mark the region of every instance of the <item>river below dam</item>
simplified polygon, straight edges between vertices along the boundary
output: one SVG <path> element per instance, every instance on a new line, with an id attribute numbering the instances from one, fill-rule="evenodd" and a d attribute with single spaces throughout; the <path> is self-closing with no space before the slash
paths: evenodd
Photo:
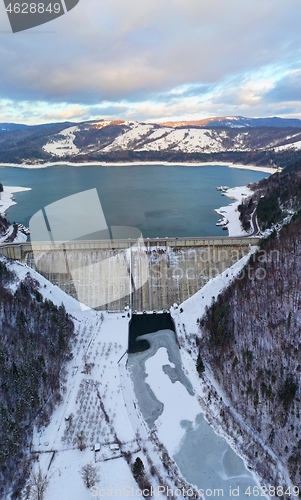
<path id="1" fill-rule="evenodd" d="M 240 499 L 245 500 L 249 499 L 253 500 L 255 496 L 246 494 L 247 489 L 252 492 L 258 485 L 250 471 L 246 467 L 242 459 L 238 456 L 221 436 L 217 435 L 206 421 L 201 411 L 191 383 L 183 371 L 180 352 L 174 330 L 164 329 L 136 337 L 137 342 L 144 340 L 150 347 L 142 352 L 129 353 L 128 368 L 133 383 L 135 395 L 144 418 L 151 429 L 155 427 L 159 438 L 175 461 L 181 473 L 188 483 L 204 491 L 206 500 L 212 496 L 222 496 L 227 499 L 236 496 Z"/>

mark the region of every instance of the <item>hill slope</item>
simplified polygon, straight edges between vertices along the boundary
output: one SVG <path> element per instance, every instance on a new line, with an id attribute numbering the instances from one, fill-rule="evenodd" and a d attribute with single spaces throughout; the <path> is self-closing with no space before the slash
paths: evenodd
<path id="1" fill-rule="evenodd" d="M 256 256 L 243 271 L 239 279 L 235 281 L 220 295 L 201 320 L 198 338 L 199 358 L 198 368 L 201 373 L 205 366 L 210 367 L 216 380 L 230 401 L 230 408 L 224 410 L 224 426 L 232 419 L 231 408 L 234 408 L 250 432 L 250 442 L 245 447 L 245 452 L 258 472 L 273 486 L 275 479 L 273 475 L 275 457 L 286 470 L 293 486 L 301 483 L 301 428 L 300 424 L 301 406 L 301 389 L 300 385 L 301 357 L 300 315 L 301 299 L 299 276 L 301 272 L 301 216 L 297 210 L 290 224 L 283 227 L 279 234 L 275 232 L 265 241 Z M 260 184 L 260 193 L 265 190 L 268 199 L 260 198 L 267 211 L 262 210 L 261 223 L 269 226 L 277 211 L 272 200 L 276 200 L 278 209 L 283 207 L 283 202 L 292 209 L 298 209 L 300 205 L 300 163 Z M 254 439 L 260 446 L 254 446 Z"/>
<path id="2" fill-rule="evenodd" d="M 0 260 L 0 412 L 0 495 L 3 499 L 12 485 L 16 496 L 24 486 L 30 463 L 30 459 L 27 449 L 31 441 L 34 423 L 46 424 L 54 407 L 61 400 L 62 374 L 62 367 L 71 356 L 71 340 L 74 334 L 74 326 L 63 305 L 59 307 L 43 297 L 39 290 L 40 285 L 25 268 L 23 279 L 10 269 L 3 256 Z"/>
<path id="3" fill-rule="evenodd" d="M 254 163 L 260 165 L 281 165 L 285 162 L 297 160 L 301 155 L 301 121 L 294 122 L 278 119 L 228 119 L 212 121 L 205 127 L 201 126 L 196 121 L 193 125 L 182 123 L 158 124 L 105 120 L 85 122 L 70 126 L 62 124 L 23 130 L 17 130 L 0 134 L 0 163 L 24 163 L 54 162 L 60 160 L 76 162 L 99 161 L 111 162 L 140 161 L 172 161 L 187 162 L 222 161 L 240 163 Z"/>

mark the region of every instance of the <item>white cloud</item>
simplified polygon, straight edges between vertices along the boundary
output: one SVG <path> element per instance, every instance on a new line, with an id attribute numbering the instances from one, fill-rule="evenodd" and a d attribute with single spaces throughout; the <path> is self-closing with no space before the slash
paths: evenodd
<path id="1" fill-rule="evenodd" d="M 139 112 L 139 105 L 152 116 L 171 117 L 171 112 L 182 112 L 209 113 L 213 111 L 224 114 L 234 111 L 267 112 L 271 109 L 273 100 L 280 99 L 270 89 L 289 67 L 300 68 L 301 31 L 299 25 L 301 6 L 299 0 L 265 0 L 250 0 L 246 3 L 239 0 L 185 0 L 137 0 L 102 2 L 98 0 L 82 0 L 68 14 L 36 30 L 15 34 L 1 34 L 0 63 L 2 70 L 0 78 L 0 98 L 29 103 L 33 116 L 41 111 L 39 102 L 48 103 L 43 116 L 54 117 L 71 113 L 70 117 L 88 116 L 92 105 L 100 106 L 107 101 L 112 105 L 129 107 L 128 114 Z M 7 18 L 0 22 L 0 29 L 7 29 Z M 199 98 L 191 102 L 187 89 Z M 76 103 L 80 107 L 70 111 L 64 111 L 69 104 L 71 110 Z M 273 66 L 275 70 L 272 75 L 267 74 Z M 265 103 L 269 91 L 271 101 Z"/>

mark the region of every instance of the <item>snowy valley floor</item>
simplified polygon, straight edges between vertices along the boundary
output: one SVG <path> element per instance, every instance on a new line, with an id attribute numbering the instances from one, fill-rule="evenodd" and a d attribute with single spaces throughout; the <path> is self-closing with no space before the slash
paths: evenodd
<path id="1" fill-rule="evenodd" d="M 224 436 L 230 445 L 243 457 L 244 442 L 250 439 L 251 430 L 246 429 L 240 434 L 231 426 L 229 435 L 225 432 L 220 412 L 227 404 L 227 400 L 215 383 L 213 375 L 207 366 L 205 377 L 201 380 L 198 376 L 195 367 L 197 352 L 194 338 L 198 332 L 197 319 L 201 317 L 206 307 L 241 269 L 247 260 L 247 255 L 225 272 L 212 280 L 196 294 L 181 305 L 183 312 L 178 308 L 170 310 L 175 322 L 177 336 L 181 347 L 180 352 L 183 371 L 192 384 L 194 396 L 188 395 L 183 388 L 177 393 L 179 381 L 175 384 L 167 383 L 161 386 L 163 370 L 160 378 L 156 372 L 158 368 L 171 362 L 162 348 L 147 363 L 148 382 L 160 400 L 166 402 L 165 410 L 152 429 L 148 427 L 139 408 L 127 366 L 128 330 L 129 319 L 125 313 L 99 313 L 93 310 L 82 308 L 78 302 L 29 268 L 18 263 L 9 264 L 22 280 L 28 272 L 39 281 L 41 294 L 58 305 L 63 302 L 75 325 L 76 338 L 73 343 L 73 358 L 66 368 L 62 402 L 53 413 L 50 423 L 46 428 L 35 429 L 32 450 L 36 457 L 35 468 L 40 468 L 48 477 L 49 483 L 44 500 L 87 500 L 94 496 L 84 485 L 81 475 L 81 468 L 91 461 L 96 468 L 100 478 L 96 485 L 97 496 L 140 496 L 139 487 L 132 475 L 131 466 L 138 455 L 143 460 L 149 481 L 157 493 L 159 486 L 172 489 L 183 488 L 186 492 L 190 486 L 182 476 L 173 458 L 181 446 L 185 432 L 181 423 L 187 414 L 192 422 L 197 413 L 202 413 L 218 435 Z M 78 435 L 83 431 L 86 448 L 80 452 Z M 193 402 L 190 413 L 182 410 L 190 397 Z M 173 406 L 176 398 L 181 410 L 175 418 Z M 273 474 L 280 479 L 286 473 L 276 467 Z M 169 411 L 173 413 L 173 427 L 168 427 Z M 250 484 L 259 481 L 249 473 Z M 93 451 L 96 443 L 100 443 L 100 451 Z M 209 405 L 208 400 L 209 390 L 213 396 Z"/>

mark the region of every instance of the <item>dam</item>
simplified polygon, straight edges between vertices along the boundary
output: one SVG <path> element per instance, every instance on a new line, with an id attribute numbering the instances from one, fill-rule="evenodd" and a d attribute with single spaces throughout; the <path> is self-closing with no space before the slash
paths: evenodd
<path id="1" fill-rule="evenodd" d="M 0 246 L 0 253 L 11 259 L 21 260 L 66 292 L 87 306 L 99 310 L 124 311 L 126 305 L 135 311 L 170 309 L 168 308 L 175 303 L 179 304 L 197 292 L 212 278 L 225 271 L 250 251 L 250 246 L 259 244 L 260 238 L 208 237 L 191 238 L 139 239 L 80 241 L 76 240 L 67 242 L 55 243 L 50 242 L 5 244 Z"/>

